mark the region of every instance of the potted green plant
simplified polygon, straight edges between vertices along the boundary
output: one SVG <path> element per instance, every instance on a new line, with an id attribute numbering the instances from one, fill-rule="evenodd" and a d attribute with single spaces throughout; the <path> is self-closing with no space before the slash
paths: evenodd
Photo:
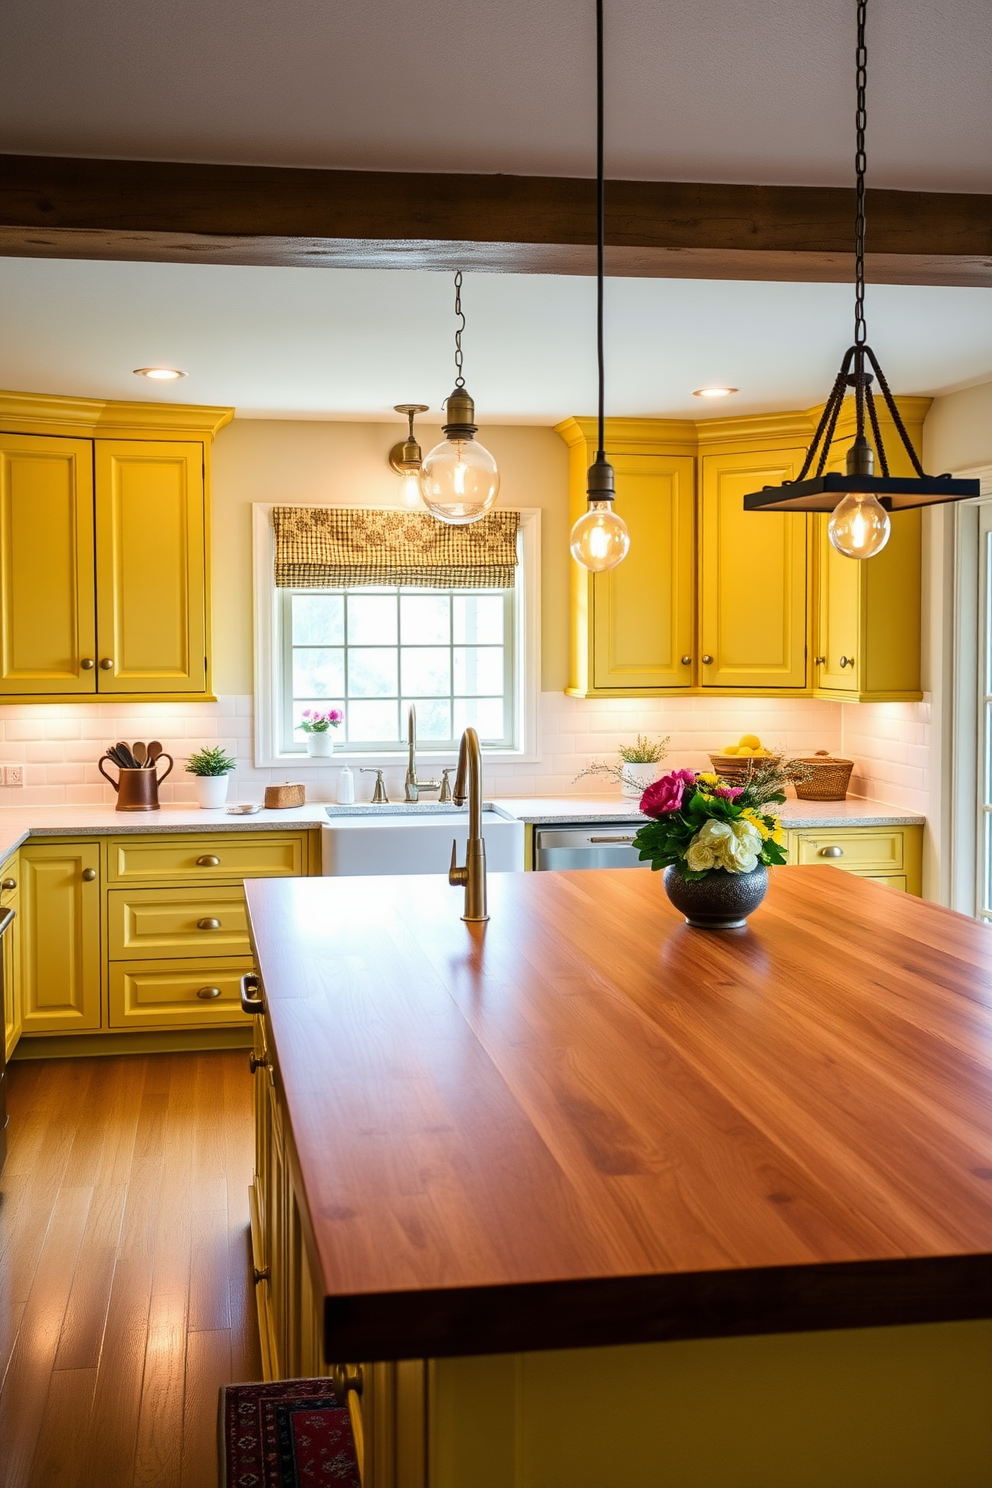
<path id="1" fill-rule="evenodd" d="M 618 750 L 618 763 L 596 762 L 579 772 L 575 780 L 591 775 L 600 776 L 620 785 L 622 794 L 629 797 L 640 797 L 646 787 L 656 779 L 659 763 L 666 757 L 669 738 L 653 741 L 645 736 L 638 735 L 634 744 L 621 745 Z"/>
<path id="2" fill-rule="evenodd" d="M 223 805 L 227 797 L 230 773 L 236 769 L 236 761 L 219 746 L 205 747 L 191 755 L 187 761 L 185 769 L 194 779 L 194 785 L 197 801 L 201 809 L 217 808 Z"/>

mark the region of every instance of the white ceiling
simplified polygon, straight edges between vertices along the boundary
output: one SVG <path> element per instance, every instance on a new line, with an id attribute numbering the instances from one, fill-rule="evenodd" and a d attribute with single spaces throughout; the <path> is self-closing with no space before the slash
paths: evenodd
<path id="1" fill-rule="evenodd" d="M 436 410 L 452 387 L 453 287 L 449 275 L 424 272 L 277 268 L 13 259 L 0 259 L 0 388 L 94 396 L 235 405 L 241 416 L 381 419 L 398 402 L 421 401 Z M 615 415 L 714 416 L 812 405 L 825 397 L 852 332 L 853 293 L 849 286 L 611 278 L 606 284 L 608 410 Z M 595 410 L 594 280 L 574 277 L 471 274 L 465 277 L 465 372 L 482 422 L 546 422 Z M 934 394 L 992 378 L 992 294 L 981 288 L 868 286 L 869 335 L 896 392 Z M 133 376 L 134 367 L 174 364 L 190 374 L 176 385 L 155 384 Z M 713 382 L 737 386 L 740 395 L 714 404 L 692 397 L 693 389 Z"/>
<path id="2" fill-rule="evenodd" d="M 592 174 L 592 86 L 594 47 L 592 0 L 308 0 L 5 0 L 0 68 L 0 148 L 7 151 L 379 169 Z M 846 185 L 853 155 L 853 0 L 607 0 L 607 154 L 610 174 L 631 177 Z M 869 0 L 870 185 L 983 192 L 992 189 L 992 123 L 988 79 L 992 34 L 991 0 Z"/>

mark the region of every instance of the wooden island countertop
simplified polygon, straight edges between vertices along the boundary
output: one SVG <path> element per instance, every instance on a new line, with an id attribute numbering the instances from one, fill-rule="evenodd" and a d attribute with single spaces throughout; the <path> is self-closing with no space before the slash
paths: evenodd
<path id="1" fill-rule="evenodd" d="M 667 901 L 657 875 L 637 870 L 490 875 L 490 924 L 468 927 L 460 919 L 462 896 L 437 877 L 254 880 L 245 885 L 278 1083 L 289 1119 L 310 1270 L 323 1290 L 327 1358 L 394 1359 L 992 1317 L 992 928 L 826 866 L 775 869 L 767 898 L 743 932 L 692 931 Z"/>

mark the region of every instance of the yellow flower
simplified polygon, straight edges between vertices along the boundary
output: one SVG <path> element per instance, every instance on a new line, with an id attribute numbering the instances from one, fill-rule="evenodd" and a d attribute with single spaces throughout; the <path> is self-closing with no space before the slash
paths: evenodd
<path id="1" fill-rule="evenodd" d="M 719 778 L 714 772 L 703 772 L 696 775 L 697 782 L 702 782 L 715 787 L 719 782 Z"/>
<path id="2" fill-rule="evenodd" d="M 774 829 L 770 829 L 766 824 L 762 815 L 755 808 L 744 808 L 741 814 L 743 819 L 751 823 L 761 836 L 762 840 L 766 841 L 774 836 Z"/>

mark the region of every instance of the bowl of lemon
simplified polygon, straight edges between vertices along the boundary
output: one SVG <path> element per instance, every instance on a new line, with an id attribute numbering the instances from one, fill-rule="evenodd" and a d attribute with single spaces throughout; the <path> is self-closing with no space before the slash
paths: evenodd
<path id="1" fill-rule="evenodd" d="M 737 744 L 727 745 L 721 753 L 711 753 L 709 757 L 714 771 L 724 779 L 745 780 L 751 776 L 757 766 L 776 765 L 781 762 L 781 755 L 764 747 L 759 737 L 753 734 L 743 734 Z"/>

